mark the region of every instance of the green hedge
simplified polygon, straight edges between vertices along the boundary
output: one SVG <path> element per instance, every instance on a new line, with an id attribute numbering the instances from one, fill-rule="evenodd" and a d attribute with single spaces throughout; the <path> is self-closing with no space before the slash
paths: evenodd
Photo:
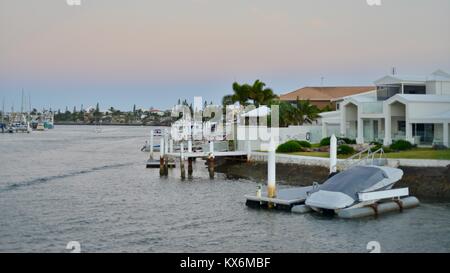
<path id="1" fill-rule="evenodd" d="M 310 148 L 312 147 L 311 143 L 310 143 L 307 141 L 300 140 L 296 140 L 299 145 L 304 148 Z"/>
<path id="2" fill-rule="evenodd" d="M 299 152 L 303 151 L 302 147 L 298 142 L 294 140 L 290 140 L 278 146 L 276 152 L 281 153 L 288 153 Z"/>
<path id="3" fill-rule="evenodd" d="M 332 138 L 328 137 L 327 138 L 323 138 L 320 142 L 320 146 L 322 147 L 323 146 L 329 146 L 330 144 L 330 139 Z"/>
<path id="4" fill-rule="evenodd" d="M 349 155 L 355 153 L 355 151 L 353 147 L 346 145 L 342 145 L 338 146 L 337 150 L 337 154 L 342 155 Z"/>
<path id="5" fill-rule="evenodd" d="M 338 137 L 337 139 L 338 143 L 340 141 L 345 143 L 346 144 L 356 144 L 356 140 L 351 139 L 347 138 L 342 138 Z M 320 145 L 321 147 L 325 146 L 329 146 L 330 145 L 330 141 L 331 137 L 326 137 L 328 138 L 324 138 L 320 141 Z"/>
<path id="6" fill-rule="evenodd" d="M 396 141 L 390 145 L 390 148 L 395 151 L 400 151 L 409 150 L 413 148 L 414 147 L 409 141 L 403 140 L 398 140 Z"/>

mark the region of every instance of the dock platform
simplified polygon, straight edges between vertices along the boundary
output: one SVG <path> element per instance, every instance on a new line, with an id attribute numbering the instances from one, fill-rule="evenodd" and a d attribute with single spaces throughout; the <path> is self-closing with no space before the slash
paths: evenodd
<path id="1" fill-rule="evenodd" d="M 262 192 L 260 197 L 253 195 L 245 195 L 246 201 L 246 206 L 253 208 L 267 208 L 269 203 L 272 203 L 276 209 L 290 211 L 294 206 L 304 204 L 309 192 L 313 191 L 313 186 L 308 186 L 306 187 L 299 187 L 283 189 L 278 190 L 276 198 L 271 198 L 267 197 L 267 192 Z"/>
<path id="2" fill-rule="evenodd" d="M 160 161 L 158 160 L 152 159 L 148 159 L 150 160 L 147 160 L 146 164 L 146 168 L 160 168 Z M 168 168 L 175 168 L 175 162 L 168 162 Z"/>
<path id="3" fill-rule="evenodd" d="M 214 152 L 214 157 L 232 157 L 247 156 L 248 154 L 247 152 L 241 151 L 223 151 L 221 152 L 217 151 L 219 152 Z M 210 152 L 194 152 L 188 153 L 190 152 L 186 152 L 182 154 L 184 158 L 207 158 L 210 154 Z M 174 153 L 168 153 L 166 154 L 170 157 L 177 158 L 181 156 L 181 152 L 178 152 Z"/>

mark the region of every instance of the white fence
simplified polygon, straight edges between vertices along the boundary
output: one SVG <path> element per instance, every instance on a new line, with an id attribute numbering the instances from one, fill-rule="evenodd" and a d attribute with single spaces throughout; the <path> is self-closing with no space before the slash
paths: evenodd
<path id="1" fill-rule="evenodd" d="M 267 146 L 271 132 L 271 128 L 267 128 L 266 126 L 239 126 L 237 129 L 237 146 L 238 150 L 248 151 L 250 146 L 252 151 L 267 151 Z M 322 126 L 314 125 L 306 125 L 302 126 L 290 126 L 286 128 L 277 128 L 278 132 L 273 131 L 276 136 L 275 142 L 282 143 L 291 140 L 305 140 L 314 143 L 318 143 L 322 138 Z"/>

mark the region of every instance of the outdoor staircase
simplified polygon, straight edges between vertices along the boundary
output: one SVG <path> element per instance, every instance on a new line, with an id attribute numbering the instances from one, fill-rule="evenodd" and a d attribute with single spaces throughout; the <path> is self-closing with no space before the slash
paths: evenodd
<path id="1" fill-rule="evenodd" d="M 337 167 L 339 171 L 343 171 L 357 165 L 370 165 L 383 166 L 387 165 L 387 161 L 383 148 L 381 148 L 377 150 L 372 152 L 371 148 L 369 147 L 360 152 L 337 164 L 338 166 Z"/>

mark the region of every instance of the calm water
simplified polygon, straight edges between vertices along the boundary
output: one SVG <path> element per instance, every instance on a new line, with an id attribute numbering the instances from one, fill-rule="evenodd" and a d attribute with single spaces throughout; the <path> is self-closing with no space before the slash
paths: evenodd
<path id="1" fill-rule="evenodd" d="M 180 182 L 178 169 L 170 173 L 168 179 L 159 179 L 159 169 L 145 169 L 146 154 L 139 151 L 149 133 L 149 128 L 137 127 L 103 127 L 102 133 L 96 133 L 94 127 L 59 126 L 53 130 L 28 134 L 0 135 L 0 251 L 37 252 L 66 252 L 65 247 L 69 241 L 79 241 L 83 251 L 88 252 L 343 252 L 365 252 L 367 243 L 374 240 L 379 241 L 384 252 L 450 252 L 450 203 L 425 203 L 421 207 L 398 214 L 385 215 L 377 219 L 345 220 L 324 218 L 313 214 L 299 215 L 252 210 L 245 207 L 243 194 L 255 191 L 255 183 L 246 180 L 232 181 L 219 176 L 216 180 L 210 181 L 201 161 L 196 164 L 194 174 L 195 180 Z"/>

